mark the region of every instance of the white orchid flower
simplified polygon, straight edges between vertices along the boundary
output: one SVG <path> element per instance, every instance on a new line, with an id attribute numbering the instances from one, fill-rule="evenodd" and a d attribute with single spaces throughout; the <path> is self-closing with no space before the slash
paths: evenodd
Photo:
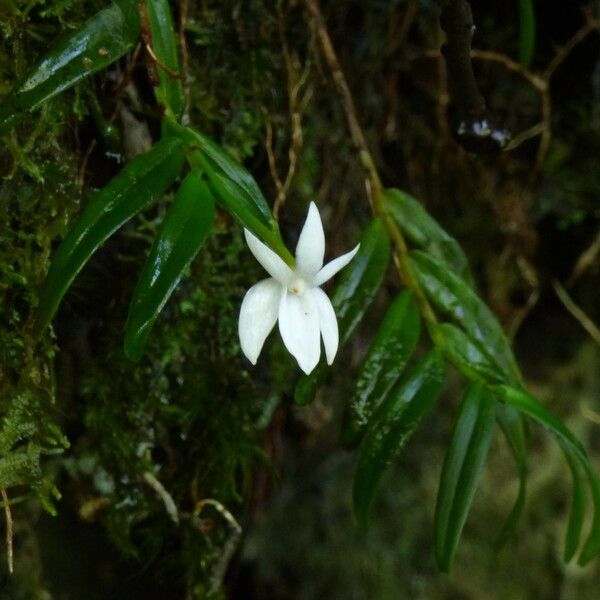
<path id="1" fill-rule="evenodd" d="M 239 319 L 239 334 L 242 351 L 252 364 L 256 363 L 265 341 L 277 321 L 284 344 L 306 374 L 310 373 L 318 363 L 321 351 L 320 336 L 323 340 L 327 362 L 331 365 L 337 352 L 339 340 L 337 320 L 331 301 L 320 287 L 351 261 L 360 246 L 323 266 L 325 246 L 324 232 L 319 212 L 315 204 L 311 202 L 306 221 L 300 235 L 296 250 L 296 264 L 294 269 L 289 266 L 273 251 L 250 232 L 245 229 L 246 240 L 251 251 L 271 277 L 259 282 L 248 290 L 242 303 Z"/>

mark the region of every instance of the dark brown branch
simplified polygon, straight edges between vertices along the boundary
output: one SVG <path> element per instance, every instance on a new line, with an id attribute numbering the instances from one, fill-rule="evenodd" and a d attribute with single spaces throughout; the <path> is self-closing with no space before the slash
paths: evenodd
<path id="1" fill-rule="evenodd" d="M 501 119 L 486 108 L 485 101 L 479 90 L 474 74 L 471 57 L 471 45 L 475 27 L 470 5 L 466 0 L 451 0 L 443 3 L 440 24 L 447 37 L 447 41 L 442 47 L 442 53 L 445 57 L 448 75 L 448 85 L 451 97 L 458 113 L 458 123 L 454 132 L 456 140 L 468 150 L 477 153 L 489 153 L 504 149 L 510 140 L 510 133 Z"/>
<path id="2" fill-rule="evenodd" d="M 484 111 L 486 107 L 484 99 L 479 90 L 474 74 L 471 59 L 471 45 L 475 27 L 470 6 L 466 0 L 453 0 L 443 10 L 440 17 L 440 24 L 447 37 L 447 41 L 442 47 L 442 52 L 446 60 L 449 87 L 452 98 L 461 112 L 468 114 L 475 114 Z"/>

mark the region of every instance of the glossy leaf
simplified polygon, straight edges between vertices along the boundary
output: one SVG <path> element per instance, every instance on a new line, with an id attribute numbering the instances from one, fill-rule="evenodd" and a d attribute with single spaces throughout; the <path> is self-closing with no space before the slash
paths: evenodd
<path id="1" fill-rule="evenodd" d="M 282 241 L 278 226 L 264 197 L 252 175 L 222 148 L 208 137 L 195 130 L 170 123 L 168 132 L 179 137 L 187 144 L 191 161 L 206 173 L 211 190 L 216 200 L 243 226 L 251 231 L 274 250 L 290 265 L 294 265 L 294 259 Z"/>
<path id="2" fill-rule="evenodd" d="M 390 393 L 382 406 L 378 409 L 370 423 L 360 448 L 360 454 L 353 489 L 353 501 L 355 514 L 360 524 L 366 526 L 371 508 L 375 500 L 381 480 L 385 472 L 400 452 L 426 413 L 439 396 L 445 377 L 445 365 L 440 353 L 434 350 L 421 361 L 414 370 L 407 374 L 395 389 Z"/>
<path id="3" fill-rule="evenodd" d="M 398 189 L 386 189 L 385 198 L 387 208 L 397 224 L 408 239 L 444 264 L 472 286 L 472 278 L 466 256 L 457 240 L 449 235 L 425 209 L 422 204 L 408 194 Z"/>
<path id="4" fill-rule="evenodd" d="M 125 353 L 131 360 L 137 360 L 141 357 L 146 340 L 157 317 L 171 295 L 183 274 L 204 243 L 214 224 L 214 198 L 198 172 L 191 172 L 183 182 L 166 214 L 156 239 L 153 244 L 136 288 L 131 305 L 126 327 L 125 344 Z"/>
<path id="5" fill-rule="evenodd" d="M 519 479 L 519 487 L 514 506 L 499 533 L 496 540 L 496 546 L 502 546 L 511 535 L 523 512 L 525 505 L 527 477 L 526 451 L 526 438 L 523 420 L 519 412 L 515 409 L 505 405 L 500 405 L 497 411 L 497 420 L 506 438 L 516 463 Z M 438 327 L 446 341 L 446 354 L 452 363 L 471 378 L 480 377 L 489 382 L 504 382 L 506 378 L 484 353 L 479 344 L 454 325 L 445 323 Z"/>
<path id="6" fill-rule="evenodd" d="M 519 479 L 519 487 L 516 500 L 510 513 L 495 540 L 496 547 L 502 546 L 512 534 L 524 511 L 527 486 L 527 452 L 525 424 L 521 415 L 515 408 L 500 403 L 497 407 L 496 418 L 503 432 L 514 458 L 517 468 Z"/>
<path id="7" fill-rule="evenodd" d="M 180 74 L 177 40 L 172 18 L 171 11 L 168 0 L 147 0 L 146 5 L 152 40 L 152 49 L 161 62 L 176 74 Z M 160 103 L 166 106 L 173 114 L 176 119 L 180 118 L 183 111 L 184 99 L 181 80 L 175 77 L 159 65 L 157 66 L 160 84 L 157 90 L 157 97 Z"/>
<path id="8" fill-rule="evenodd" d="M 344 269 L 332 295 L 332 303 L 338 319 L 340 346 L 345 343 L 371 303 L 382 282 L 388 266 L 391 252 L 390 239 L 384 226 L 379 219 L 374 219 L 365 230 L 361 238 L 359 251 L 348 266 Z M 305 405 L 312 401 L 317 389 L 323 382 L 329 370 L 325 364 L 320 363 L 310 375 L 303 375 L 299 380 L 295 390 L 295 404 Z"/>
<path id="9" fill-rule="evenodd" d="M 135 43 L 139 35 L 140 25 L 135 0 L 116 0 L 94 15 L 73 32 L 58 42 L 38 63 L 33 69 L 0 104 L 0 135 L 4 134 L 17 124 L 25 114 L 92 74 L 101 70 L 125 54 Z"/>
<path id="10" fill-rule="evenodd" d="M 524 68 L 528 68 L 532 61 L 535 48 L 536 32 L 536 19 L 532 0 L 518 0 L 519 10 L 519 61 Z"/>
<path id="11" fill-rule="evenodd" d="M 382 402 L 391 388 L 395 384 L 402 373 L 418 341 L 420 333 L 420 313 L 411 293 L 405 290 L 397 297 L 388 310 L 363 363 L 358 374 L 355 391 L 351 404 L 351 420 L 345 437 L 348 444 L 356 441 L 366 426 L 373 412 Z"/>
<path id="12" fill-rule="evenodd" d="M 534 397 L 530 393 L 523 389 L 513 387 L 509 385 L 493 386 L 503 401 L 512 406 L 536 421 L 549 430 L 562 442 L 566 444 L 574 450 L 581 461 L 587 463 L 588 460 L 586 452 L 580 441 L 573 434 L 564 424 L 561 420 L 553 415 Z"/>
<path id="13" fill-rule="evenodd" d="M 496 402 L 492 394 L 480 383 L 471 383 L 465 392 L 443 466 L 437 498 L 434 531 L 436 559 L 441 570 L 448 571 L 451 565 L 469 511 L 472 503 L 481 471 L 484 465 L 492 438 L 496 415 Z"/>
<path id="14" fill-rule="evenodd" d="M 578 565 L 583 566 L 596 557 L 600 552 L 600 482 L 597 475 L 593 470 L 588 461 L 582 464 L 586 474 L 590 488 L 594 510 L 594 514 L 588 537 L 578 559 Z"/>
<path id="15" fill-rule="evenodd" d="M 577 459 L 574 455 L 571 449 L 563 444 L 562 448 L 572 476 L 573 488 L 573 493 L 570 513 L 565 540 L 565 545 L 563 558 L 565 562 L 569 562 L 575 554 L 579 545 L 584 521 L 586 504 L 585 489 L 584 481 L 580 471 L 581 468 Z"/>
<path id="16" fill-rule="evenodd" d="M 439 310 L 449 315 L 459 323 L 469 336 L 481 344 L 481 348 L 509 379 L 517 381 L 520 379 L 519 371 L 507 339 L 499 323 L 490 310 L 474 291 L 459 277 L 453 273 L 439 260 L 421 251 L 414 251 L 410 253 L 411 265 L 427 297 Z"/>
<path id="17" fill-rule="evenodd" d="M 36 328 L 39 333 L 51 320 L 62 298 L 76 276 L 92 255 L 105 240 L 133 216 L 158 199 L 170 184 L 174 181 L 182 167 L 184 159 L 180 141 L 173 137 L 159 142 L 147 153 L 134 158 L 105 188 L 95 193 L 59 247 L 53 260 L 42 291 L 36 322 Z"/>
<path id="18" fill-rule="evenodd" d="M 558 418 L 553 415 L 535 398 L 525 390 L 505 385 L 493 386 L 501 399 L 536 421 L 549 430 L 557 439 L 570 466 L 573 477 L 574 497 L 564 555 L 568 555 L 577 544 L 579 527 L 578 522 L 581 517 L 577 514 L 581 509 L 581 491 L 577 473 L 571 466 L 572 458 L 576 459 L 584 471 L 590 486 L 594 510 L 594 515 L 591 527 L 586 541 L 578 559 L 580 565 L 586 564 L 600 552 L 600 483 L 588 460 L 585 450 L 579 441 L 565 425 Z"/>
<path id="19" fill-rule="evenodd" d="M 506 377 L 485 353 L 480 344 L 475 340 L 471 338 L 455 325 L 448 323 L 444 323 L 436 326 L 439 331 L 444 337 L 446 341 L 445 351 L 451 362 L 464 373 L 473 378 L 481 377 L 488 381 L 497 383 L 506 381 Z"/>

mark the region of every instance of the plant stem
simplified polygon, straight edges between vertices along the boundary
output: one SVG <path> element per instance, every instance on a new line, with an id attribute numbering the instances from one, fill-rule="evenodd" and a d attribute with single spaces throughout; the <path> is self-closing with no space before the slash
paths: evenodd
<path id="1" fill-rule="evenodd" d="M 375 216 L 381 218 L 396 249 L 396 265 L 402 282 L 413 292 L 432 339 L 438 347 L 445 347 L 445 338 L 441 336 L 437 327 L 437 318 L 410 266 L 408 246 L 401 231 L 387 210 L 384 187 L 367 145 L 366 139 L 358 120 L 352 96 L 329 35 L 317 0 L 306 0 L 306 5 L 311 16 L 313 25 L 322 48 L 323 55 L 331 71 L 347 121 L 353 143 L 358 149 L 361 162 L 367 177 L 366 184 L 372 211 Z"/>

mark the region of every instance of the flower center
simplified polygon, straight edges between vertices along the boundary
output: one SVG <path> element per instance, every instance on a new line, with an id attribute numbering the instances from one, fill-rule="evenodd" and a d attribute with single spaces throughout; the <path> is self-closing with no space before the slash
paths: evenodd
<path id="1" fill-rule="evenodd" d="M 290 285 L 289 284 L 288 290 L 292 293 L 299 296 L 303 295 L 306 289 L 306 283 L 304 279 L 299 277 L 294 279 Z"/>

